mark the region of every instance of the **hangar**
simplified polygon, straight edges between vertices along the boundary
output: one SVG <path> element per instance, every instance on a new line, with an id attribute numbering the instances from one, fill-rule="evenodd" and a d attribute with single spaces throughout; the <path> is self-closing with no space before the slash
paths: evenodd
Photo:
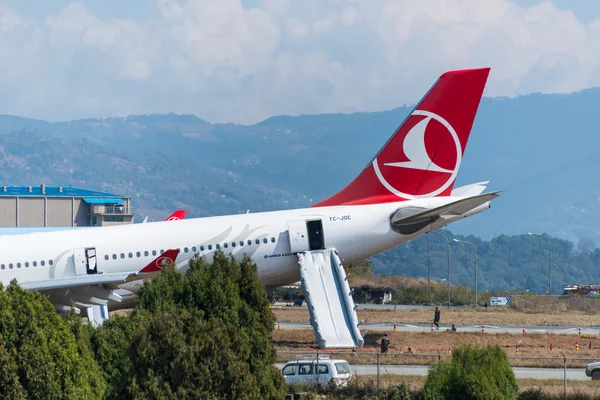
<path id="1" fill-rule="evenodd" d="M 131 208 L 131 198 L 115 194 L 91 190 L 59 186 L 0 186 L 0 227 L 29 227 L 106 226 L 133 223 L 133 214 Z"/>

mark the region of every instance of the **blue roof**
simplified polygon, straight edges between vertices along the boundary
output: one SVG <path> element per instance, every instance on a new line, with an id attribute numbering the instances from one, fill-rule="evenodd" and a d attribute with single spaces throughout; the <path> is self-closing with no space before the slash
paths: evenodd
<path id="1" fill-rule="evenodd" d="M 123 204 L 123 200 L 120 198 L 83 198 L 84 202 L 88 203 L 89 204 Z"/>
<path id="2" fill-rule="evenodd" d="M 59 186 L 45 186 L 45 194 L 41 194 L 41 186 L 31 186 L 32 191 L 29 193 L 29 186 L 0 186 L 0 197 L 5 196 L 30 196 L 61 197 L 112 197 L 121 198 L 121 195 L 85 189 L 66 187 L 61 187 L 63 192 L 59 192 Z M 7 191 L 3 191 L 5 187 Z"/>

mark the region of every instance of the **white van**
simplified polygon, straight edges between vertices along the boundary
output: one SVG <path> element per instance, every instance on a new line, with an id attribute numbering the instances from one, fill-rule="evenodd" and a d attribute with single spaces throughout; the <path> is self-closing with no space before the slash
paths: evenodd
<path id="1" fill-rule="evenodd" d="M 351 379 L 352 375 L 348 362 L 340 359 L 333 360 L 326 356 L 319 356 L 318 365 L 316 356 L 299 356 L 296 361 L 289 361 L 283 366 L 282 370 L 286 383 L 324 384 L 333 383 L 339 386 L 344 386 Z"/>

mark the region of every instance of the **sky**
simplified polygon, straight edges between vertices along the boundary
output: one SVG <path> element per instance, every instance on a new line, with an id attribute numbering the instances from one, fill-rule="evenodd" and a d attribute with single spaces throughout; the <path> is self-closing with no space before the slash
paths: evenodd
<path id="1" fill-rule="evenodd" d="M 490 97 L 521 95 L 531 93 L 567 93 L 600 85 L 600 0 L 197 0 L 86 0 L 78 1 L 0 0 L 0 113 L 46 119 L 51 121 L 168 112 L 192 114 L 211 122 L 255 123 L 271 116 L 385 110 L 417 102 L 445 70 L 491 66 L 491 72 L 485 94 Z"/>

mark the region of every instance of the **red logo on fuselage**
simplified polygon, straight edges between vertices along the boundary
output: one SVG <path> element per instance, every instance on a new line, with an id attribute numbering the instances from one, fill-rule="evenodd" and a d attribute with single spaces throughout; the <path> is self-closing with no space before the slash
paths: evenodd
<path id="1" fill-rule="evenodd" d="M 171 266 L 173 264 L 173 260 L 171 258 L 167 257 L 159 257 L 155 262 L 156 267 L 157 267 L 160 269 Z"/>
<path id="2" fill-rule="evenodd" d="M 401 127 L 391 140 L 373 161 L 373 167 L 381 184 L 398 197 L 405 199 L 436 196 L 442 193 L 452 185 L 458 173 L 462 157 L 462 147 L 456 131 L 445 119 L 436 114 L 422 110 L 415 110 Z"/>

